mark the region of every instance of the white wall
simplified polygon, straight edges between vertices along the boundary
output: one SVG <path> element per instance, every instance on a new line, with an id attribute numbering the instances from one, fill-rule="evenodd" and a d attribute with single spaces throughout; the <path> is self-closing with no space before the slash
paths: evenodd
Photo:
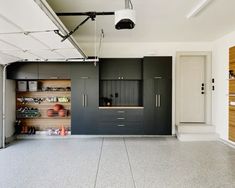
<path id="1" fill-rule="evenodd" d="M 15 80 L 6 80 L 6 124 L 5 133 L 6 138 L 12 137 L 15 131 L 14 122 L 15 124 L 16 114 L 15 116 L 16 112 L 15 110 L 16 102 L 16 93 Z"/>
<path id="2" fill-rule="evenodd" d="M 0 64 L 0 149 L 2 146 L 2 84 L 3 72 L 3 68 Z"/>
<path id="3" fill-rule="evenodd" d="M 140 57 L 152 55 L 153 56 L 171 56 L 175 57 L 176 51 L 211 51 L 212 49 L 212 43 L 208 42 L 203 42 L 181 43 L 172 43 L 168 42 L 170 43 L 102 43 L 101 47 L 101 51 L 100 55 L 99 55 L 98 50 L 98 46 L 96 55 L 98 55 L 102 57 L 113 57 L 111 58 L 120 57 Z M 94 44 L 92 43 L 81 43 L 80 45 L 85 51 L 88 56 L 94 56 L 95 53 L 94 48 Z"/>
<path id="4" fill-rule="evenodd" d="M 216 132 L 221 136 L 219 137 L 227 141 L 228 141 L 228 84 L 229 62 L 229 48 L 233 46 L 235 46 L 235 32 L 233 32 L 219 39 L 214 42 L 213 53 L 213 76 L 215 79 L 215 86 L 216 86 L 215 90 L 213 94 L 213 113 L 213 124 L 216 125 Z"/>
<path id="5" fill-rule="evenodd" d="M 194 42 L 192 43 L 102 43 L 100 54 L 99 53 L 97 49 L 97 55 L 100 57 L 107 58 L 111 58 L 132 57 L 155 56 L 172 56 L 173 58 L 173 62 L 172 89 L 173 93 L 172 100 L 172 134 L 175 134 L 175 66 L 176 52 L 179 51 L 212 51 L 213 43 L 209 42 Z M 81 43 L 80 46 L 85 50 L 87 55 L 90 56 L 94 56 L 94 44 L 92 43 Z"/>

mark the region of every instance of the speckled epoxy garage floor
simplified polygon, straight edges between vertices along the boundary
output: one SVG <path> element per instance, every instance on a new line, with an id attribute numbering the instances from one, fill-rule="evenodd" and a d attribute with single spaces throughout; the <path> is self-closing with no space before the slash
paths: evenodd
<path id="1" fill-rule="evenodd" d="M 75 138 L 71 139 L 27 140 L 17 141 L 5 149 L 0 151 L 0 188 L 60 188 L 64 187 L 73 188 L 157 188 L 169 188 L 173 187 L 178 188 L 221 188 L 235 188 L 235 149 L 229 147 L 219 142 L 180 142 L 173 138 Z"/>

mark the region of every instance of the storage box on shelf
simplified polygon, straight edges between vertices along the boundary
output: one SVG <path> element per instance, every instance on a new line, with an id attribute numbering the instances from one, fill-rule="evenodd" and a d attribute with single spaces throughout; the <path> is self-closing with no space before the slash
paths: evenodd
<path id="1" fill-rule="evenodd" d="M 235 47 L 233 47 L 229 49 L 229 138 L 231 141 L 235 141 Z"/>
<path id="2" fill-rule="evenodd" d="M 35 127 L 37 131 L 44 131 L 50 129 L 58 129 L 62 127 L 66 130 L 70 130 L 71 126 L 71 116 L 70 118 L 71 110 L 71 101 L 70 103 L 71 95 L 71 80 L 39 80 L 38 82 L 34 82 L 28 81 L 28 86 L 27 91 L 18 91 L 18 87 L 16 94 L 16 115 L 17 119 L 21 121 L 22 126 Z M 34 90 L 36 86 L 37 90 Z"/>

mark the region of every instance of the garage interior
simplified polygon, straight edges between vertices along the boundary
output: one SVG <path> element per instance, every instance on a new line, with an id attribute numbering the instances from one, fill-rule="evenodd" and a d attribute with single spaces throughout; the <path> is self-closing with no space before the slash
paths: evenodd
<path id="1" fill-rule="evenodd" d="M 235 187 L 235 172 L 233 167 L 235 159 L 235 35 L 234 9 L 235 3 L 231 0 L 225 2 L 221 0 L 190 0 L 186 1 L 152 0 L 145 2 L 138 0 L 121 0 L 113 2 L 102 0 L 96 2 L 89 0 L 20 0 L 0 1 L 0 160 L 0 187 L 132 187 L 136 188 L 167 187 Z"/>

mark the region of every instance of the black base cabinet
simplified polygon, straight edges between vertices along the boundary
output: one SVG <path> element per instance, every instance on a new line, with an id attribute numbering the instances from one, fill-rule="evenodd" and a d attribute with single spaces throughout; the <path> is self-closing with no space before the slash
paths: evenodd
<path id="1" fill-rule="evenodd" d="M 100 109 L 99 112 L 99 118 L 97 128 L 97 133 L 100 134 L 128 135 L 143 134 L 143 109 Z"/>
<path id="2" fill-rule="evenodd" d="M 97 123 L 96 125 L 98 110 L 99 97 L 99 92 L 98 85 L 99 87 L 98 72 L 98 65 L 94 67 L 94 64 L 90 63 L 82 64 L 75 64 L 71 65 L 72 88 L 71 93 L 71 107 L 72 112 L 71 117 L 72 115 L 71 124 L 71 135 L 84 134 L 97 134 Z"/>
<path id="3" fill-rule="evenodd" d="M 145 57 L 144 60 L 144 119 L 144 128 L 145 134 L 152 135 L 172 135 L 172 78 L 171 80 L 172 74 L 172 57 Z"/>

